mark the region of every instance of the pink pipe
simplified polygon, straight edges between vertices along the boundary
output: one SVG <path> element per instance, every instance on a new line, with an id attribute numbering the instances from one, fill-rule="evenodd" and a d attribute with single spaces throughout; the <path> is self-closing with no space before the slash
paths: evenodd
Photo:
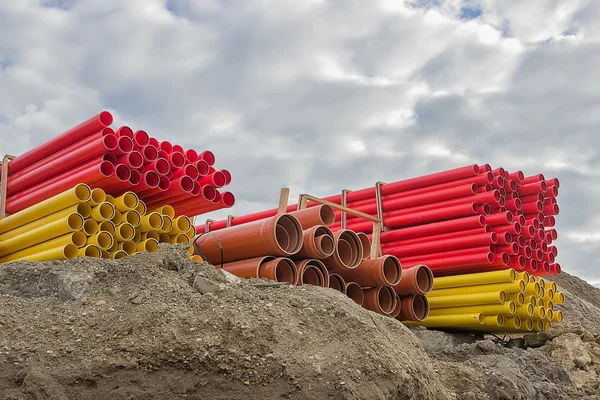
<path id="1" fill-rule="evenodd" d="M 82 139 L 91 134 L 111 125 L 113 121 L 112 115 L 107 111 L 103 111 L 72 128 L 53 138 L 10 161 L 8 168 L 9 175 L 15 173 L 20 170 L 39 161 L 48 156 L 59 151 L 65 147 L 70 145 Z"/>

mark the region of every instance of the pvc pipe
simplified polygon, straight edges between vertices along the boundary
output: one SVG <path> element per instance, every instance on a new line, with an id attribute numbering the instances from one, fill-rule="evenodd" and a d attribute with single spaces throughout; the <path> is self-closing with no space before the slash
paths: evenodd
<path id="1" fill-rule="evenodd" d="M 378 287 L 363 288 L 364 300 L 362 306 L 367 309 L 383 315 L 386 315 L 392 312 L 394 307 L 394 292 L 389 287 L 377 286 Z"/>
<path id="2" fill-rule="evenodd" d="M 431 291 L 433 284 L 433 275 L 430 269 L 424 265 L 417 265 L 413 267 L 402 269 L 402 276 L 399 282 L 392 286 L 396 293 L 402 297 L 413 294 L 419 295 L 423 295 Z"/>
<path id="3" fill-rule="evenodd" d="M 115 232 L 114 236 L 117 241 L 121 241 L 121 242 L 133 240 L 135 233 L 134 226 L 128 223 L 122 223 L 124 224 L 120 224 L 115 227 Z"/>
<path id="4" fill-rule="evenodd" d="M 158 149 L 154 146 L 153 146 L 149 144 L 140 149 L 140 153 L 142 154 L 144 161 L 144 165 L 151 163 L 156 160 L 158 159 Z"/>
<path id="5" fill-rule="evenodd" d="M 85 245 L 85 246 L 78 249 L 78 255 L 81 257 L 87 256 L 88 257 L 100 258 L 101 256 L 101 251 L 97 246 L 93 245 Z"/>
<path id="6" fill-rule="evenodd" d="M 329 274 L 329 285 L 328 287 L 338 291 L 344 294 L 346 294 L 346 283 L 342 277 L 338 274 L 332 273 L 333 274 Z"/>
<path id="7" fill-rule="evenodd" d="M 81 139 L 110 125 L 114 121 L 112 116 L 107 110 L 102 112 L 55 137 L 21 155 L 9 162 L 8 169 L 9 175 L 14 173 L 54 153 L 59 151 L 65 147 L 76 142 Z"/>
<path id="8" fill-rule="evenodd" d="M 386 248 L 386 253 L 401 257 L 424 254 L 445 250 L 449 250 L 467 248 L 482 245 L 486 245 L 495 244 L 497 241 L 497 235 L 493 232 L 491 233 L 485 233 L 451 239 L 447 239 L 428 241 L 424 241 L 419 244 L 400 245 L 396 247 Z"/>
<path id="9" fill-rule="evenodd" d="M 470 217 L 462 218 L 446 221 L 417 226 L 406 228 L 387 231 L 381 233 L 381 243 L 386 243 L 393 242 L 397 240 L 416 238 L 431 236 L 432 235 L 465 230 L 479 228 L 485 225 L 486 217 L 480 215 Z"/>
<path id="10" fill-rule="evenodd" d="M 197 168 L 199 177 L 207 176 L 209 173 L 210 166 L 209 165 L 206 161 L 198 159 L 193 165 Z"/>
<path id="11" fill-rule="evenodd" d="M 73 245 L 77 247 L 80 247 L 84 245 L 86 241 L 86 237 L 84 233 L 77 231 L 60 236 L 54 239 L 48 240 L 41 243 L 10 254 L 1 258 L 0 257 L 0 262 L 5 262 L 22 259 L 24 257 L 26 257 L 58 248 L 63 248 L 68 245 Z"/>
<path id="12" fill-rule="evenodd" d="M 315 286 L 325 287 L 329 287 L 329 276 L 325 266 L 321 261 L 314 259 L 307 259 L 301 260 L 294 261 L 297 271 L 297 275 L 294 284 L 298 286 L 305 284 L 311 284 Z"/>
<path id="13" fill-rule="evenodd" d="M 43 242 L 81 229 L 83 225 L 83 218 L 79 215 L 74 213 L 69 216 L 31 230 L 6 240 L 0 242 L 0 256 L 4 256 L 35 245 Z"/>
<path id="14" fill-rule="evenodd" d="M 127 136 L 123 136 L 118 138 L 118 144 L 116 149 L 112 151 L 112 154 L 117 157 L 121 156 L 130 152 L 134 150 L 134 146 L 132 138 L 126 137 Z"/>
<path id="15" fill-rule="evenodd" d="M 184 151 L 184 154 L 188 162 L 193 163 L 197 161 L 199 157 L 198 153 L 193 149 L 189 149 Z"/>
<path id="16" fill-rule="evenodd" d="M 370 238 L 364 233 L 360 232 L 356 234 L 359 238 L 361 242 L 362 246 L 362 260 L 365 260 L 369 258 L 372 245 Z"/>
<path id="17" fill-rule="evenodd" d="M 136 250 L 139 252 L 147 251 L 148 252 L 156 252 L 158 249 L 158 241 L 155 239 L 146 239 L 136 244 Z"/>
<path id="18" fill-rule="evenodd" d="M 454 276 L 440 277 L 434 279 L 433 286 L 434 290 L 457 287 L 501 283 L 511 283 L 517 281 L 517 272 L 513 269 L 505 269 L 507 270 L 469 274 L 458 275 Z"/>
<path id="19" fill-rule="evenodd" d="M 303 245 L 299 252 L 290 257 L 294 260 L 309 259 L 323 259 L 332 255 L 335 250 L 335 244 L 332 231 L 326 225 L 316 225 L 309 229 L 303 231 Z"/>
<path id="20" fill-rule="evenodd" d="M 287 282 L 292 284 L 296 281 L 297 271 L 295 264 L 289 259 L 282 257 L 277 258 L 272 256 L 264 256 L 262 257 L 256 257 L 223 264 L 222 269 L 235 275 L 242 278 L 258 278 L 260 277 L 273 280 L 280 282 Z"/>
<path id="21" fill-rule="evenodd" d="M 506 283 L 496 283 L 477 285 L 473 285 L 460 287 L 439 289 L 433 290 L 427 294 L 428 298 L 440 296 L 481 293 L 486 292 L 491 292 L 504 291 L 508 294 L 519 293 L 524 293 L 527 285 L 524 280 L 515 280 L 517 281 Z"/>
<path id="22" fill-rule="evenodd" d="M 504 304 L 508 299 L 506 292 L 502 291 L 497 291 L 495 292 L 473 293 L 467 294 L 444 296 L 429 297 L 428 299 L 431 309 L 449 307 L 472 306 L 492 304 Z"/>
<path id="23" fill-rule="evenodd" d="M 332 255 L 322 260 L 329 270 L 330 271 L 339 273 L 348 269 L 352 269 L 358 267 L 363 258 L 362 253 L 362 244 L 356 233 L 350 230 L 342 230 L 334 232 L 333 236 L 335 245 L 335 250 Z"/>
<path id="24" fill-rule="evenodd" d="M 216 159 L 213 153 L 209 151 L 202 151 L 198 156 L 198 158 L 204 160 L 209 166 L 213 166 L 215 163 Z"/>
<path id="25" fill-rule="evenodd" d="M 401 321 L 407 326 L 423 326 L 429 328 L 455 328 L 468 327 L 470 328 L 483 325 L 485 320 L 484 314 L 480 313 L 473 313 L 471 314 L 449 315 L 441 315 L 435 316 L 429 315 L 425 320 L 420 322 L 408 321 Z"/>
<path id="26" fill-rule="evenodd" d="M 353 282 L 347 282 L 345 288 L 345 292 L 347 296 L 353 300 L 353 301 L 362 306 L 364 302 L 364 293 L 362 288 L 357 284 Z"/>
<path id="27" fill-rule="evenodd" d="M 514 315 L 517 308 L 516 304 L 512 300 L 502 304 L 482 304 L 466 306 L 437 308 L 430 311 L 430 316 L 448 315 L 465 314 L 480 312 L 484 314 L 497 314 Z"/>
<path id="28" fill-rule="evenodd" d="M 78 250 L 76 246 L 72 244 L 67 244 L 67 245 L 39 252 L 32 253 L 19 258 L 18 260 L 39 261 L 62 260 L 72 259 L 76 258 L 78 254 Z"/>
<path id="29" fill-rule="evenodd" d="M 171 232 L 174 226 L 174 223 L 172 218 L 167 215 L 162 215 L 161 213 L 163 221 L 163 224 L 160 230 L 160 233 L 167 233 Z"/>
<path id="30" fill-rule="evenodd" d="M 396 318 L 401 321 L 412 321 L 419 322 L 424 320 L 428 317 L 430 310 L 428 299 L 425 296 L 413 294 L 408 296 L 400 297 L 401 303 L 401 310 L 399 314 Z"/>
<path id="31" fill-rule="evenodd" d="M 346 281 L 352 281 L 358 283 L 361 287 L 382 286 L 393 286 L 400 282 L 402 275 L 402 271 L 400 263 L 396 257 L 388 255 L 377 258 L 364 260 L 355 268 L 351 269 L 340 270 L 339 273 Z"/>

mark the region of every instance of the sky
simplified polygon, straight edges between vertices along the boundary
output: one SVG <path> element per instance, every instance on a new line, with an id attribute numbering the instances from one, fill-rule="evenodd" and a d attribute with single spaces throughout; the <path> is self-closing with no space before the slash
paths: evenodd
<path id="1" fill-rule="evenodd" d="M 375 180 L 390 182 L 474 163 L 560 178 L 558 260 L 564 270 L 600 285 L 598 262 L 600 251 L 600 71 L 600 1 L 590 0 L 270 0 L 21 0 L 0 2 L 0 133 L 2 152 L 18 155 L 105 109 L 114 113 L 116 126 L 125 125 L 144 130 L 153 136 L 199 150 L 210 149 L 217 156 L 217 167 L 229 169 L 233 177 L 230 187 L 237 200 L 235 208 L 208 216 L 240 215 L 277 206 L 280 187 L 289 187 L 294 199 L 300 193 L 324 196 L 374 185 Z"/>

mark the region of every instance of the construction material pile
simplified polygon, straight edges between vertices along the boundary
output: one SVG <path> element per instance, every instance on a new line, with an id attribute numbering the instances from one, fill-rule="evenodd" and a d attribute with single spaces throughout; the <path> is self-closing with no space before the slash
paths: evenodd
<path id="1" fill-rule="evenodd" d="M 143 251 L 156 251 L 159 242 L 174 243 L 190 243 L 195 232 L 189 217 L 184 216 L 175 217 L 174 209 L 168 205 L 148 210 L 147 205 L 132 192 L 126 192 L 116 197 L 106 194 L 102 189 L 96 188 L 92 190 L 87 185 L 78 184 L 74 187 L 0 220 L 0 262 L 23 260 L 39 261 L 72 259 L 78 256 L 86 256 L 116 259 L 136 254 Z"/>
<path id="2" fill-rule="evenodd" d="M 175 214 L 192 216 L 215 210 L 232 206 L 235 200 L 232 193 L 218 191 L 231 182 L 231 174 L 226 170 L 215 170 L 215 155 L 209 151 L 198 152 L 192 149 L 184 149 L 167 141 L 160 142 L 142 130 L 135 131 L 124 125 L 115 130 L 110 127 L 114 119 L 109 112 L 104 111 L 46 142 L 11 160 L 7 166 L 5 211 L 9 214 L 14 214 L 66 190 L 80 183 L 88 184 L 91 188 L 101 188 L 110 195 L 118 196 L 127 191 L 133 191 L 152 209 L 169 203 L 175 210 Z"/>
<path id="3" fill-rule="evenodd" d="M 525 271 L 517 273 L 514 269 L 441 277 L 435 277 L 433 290 L 427 296 L 431 308 L 430 315 L 425 322 L 405 322 L 410 326 L 491 332 L 538 332 L 551 327 L 553 323 L 560 323 L 563 319 L 562 311 L 553 309 L 555 305 L 563 304 L 565 300 L 563 293 L 559 292 L 555 283 L 530 275 Z"/>
<path id="4" fill-rule="evenodd" d="M 334 210 L 325 204 L 311 208 L 277 215 L 260 220 L 203 233 L 194 242 L 194 250 L 206 261 L 235 275 L 245 278 L 264 278 L 296 285 L 309 284 L 339 290 L 367 309 L 404 321 L 421 321 L 427 316 L 429 309 L 425 294 L 431 289 L 433 276 L 427 267 L 420 266 L 404 271 L 396 257 L 388 255 L 370 258 L 371 243 L 366 234 L 357 234 L 350 230 L 340 230 L 334 233 L 327 227 L 334 221 Z"/>

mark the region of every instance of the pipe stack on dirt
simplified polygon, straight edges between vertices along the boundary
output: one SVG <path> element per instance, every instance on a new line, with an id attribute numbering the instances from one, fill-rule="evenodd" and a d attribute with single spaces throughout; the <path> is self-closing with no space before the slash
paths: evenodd
<path id="1" fill-rule="evenodd" d="M 220 190 L 231 182 L 231 174 L 226 170 L 215 170 L 215 155 L 209 151 L 198 152 L 192 149 L 184 149 L 167 141 L 160 142 L 142 130 L 135 131 L 127 126 L 121 126 L 115 130 L 110 127 L 114 119 L 109 112 L 104 111 L 10 161 L 8 167 L 6 213 L 14 214 L 62 192 L 82 182 L 93 188 L 101 188 L 110 195 L 117 197 L 128 191 L 133 191 L 152 209 L 169 203 L 175 210 L 175 216 L 186 215 L 191 216 L 233 206 L 235 200 L 232 193 Z"/>
<path id="2" fill-rule="evenodd" d="M 429 309 L 424 294 L 431 290 L 432 276 L 428 268 L 424 266 L 408 271 L 406 280 L 402 278 L 403 273 L 401 265 L 396 257 L 387 255 L 370 260 L 371 243 L 366 235 L 347 230 L 340 230 L 334 233 L 327 227 L 334 222 L 334 210 L 325 204 L 307 209 L 269 216 L 261 219 L 202 233 L 195 239 L 194 246 L 197 254 L 217 267 L 244 278 L 264 278 L 296 285 L 308 284 L 336 289 L 367 309 L 392 317 L 418 321 L 425 319 Z"/>
<path id="3" fill-rule="evenodd" d="M 446 330 L 477 331 L 500 333 L 537 332 L 550 328 L 552 324 L 562 322 L 563 318 L 562 312 L 554 309 L 555 305 L 564 303 L 564 294 L 558 291 L 556 284 L 530 275 L 526 272 L 517 272 L 513 269 L 506 270 L 440 277 L 434 279 L 433 289 L 427 296 L 431 309 L 429 318 L 422 322 L 409 322 L 408 326 L 421 326 Z"/>
<path id="4" fill-rule="evenodd" d="M 74 187 L 0 220 L 0 262 L 23 260 L 39 261 L 71 259 L 80 256 L 111 258 L 117 259 L 145 251 L 156 251 L 159 242 L 176 243 L 190 243 L 195 230 L 187 216 L 174 217 L 174 209 L 167 205 L 151 211 L 133 192 L 126 192 L 117 197 L 107 195 L 101 188 L 92 189 L 87 185 L 77 183 Z"/>

